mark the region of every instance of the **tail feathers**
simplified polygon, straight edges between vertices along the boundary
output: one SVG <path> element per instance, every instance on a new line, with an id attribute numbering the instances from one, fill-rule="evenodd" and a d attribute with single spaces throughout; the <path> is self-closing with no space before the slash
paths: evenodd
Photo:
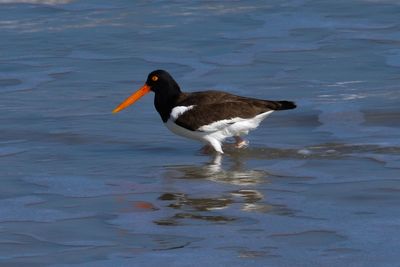
<path id="1" fill-rule="evenodd" d="M 279 105 L 279 107 L 275 110 L 284 110 L 295 109 L 297 107 L 295 103 L 291 101 L 276 101 Z"/>

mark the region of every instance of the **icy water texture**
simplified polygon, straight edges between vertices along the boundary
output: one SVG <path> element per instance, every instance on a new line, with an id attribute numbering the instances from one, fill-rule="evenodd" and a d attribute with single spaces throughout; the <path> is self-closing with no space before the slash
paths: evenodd
<path id="1" fill-rule="evenodd" d="M 400 6 L 397 1 L 228 1 L 220 3 L 201 1 L 86 1 L 0 1 L 0 266 L 399 266 L 400 214 L 400 87 Z M 200 144 L 174 136 L 163 125 L 152 104 L 153 96 L 146 97 L 130 108 L 116 115 L 110 114 L 113 108 L 142 84 L 151 70 L 160 68 L 170 71 L 186 92 L 212 88 L 260 98 L 294 100 L 300 105 L 297 110 L 275 113 L 249 136 L 250 148 L 240 151 L 229 149 L 221 159 L 199 153 Z"/>

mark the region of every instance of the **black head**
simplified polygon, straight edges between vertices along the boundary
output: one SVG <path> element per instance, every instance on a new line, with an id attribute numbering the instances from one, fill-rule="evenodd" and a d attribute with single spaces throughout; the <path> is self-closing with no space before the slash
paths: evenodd
<path id="1" fill-rule="evenodd" d="M 149 74 L 146 83 L 150 90 L 155 93 L 154 104 L 156 109 L 159 113 L 163 121 L 166 122 L 170 115 L 170 113 L 181 93 L 180 87 L 177 83 L 167 71 L 161 70 L 155 70 Z"/>
<path id="2" fill-rule="evenodd" d="M 138 90 L 126 99 L 112 111 L 116 113 L 122 110 L 131 105 L 145 95 L 152 91 L 155 93 L 154 102 L 155 107 L 161 116 L 163 121 L 165 122 L 168 120 L 170 113 L 181 93 L 179 86 L 169 73 L 163 70 L 155 70 L 149 74 L 146 83 Z"/>
<path id="3" fill-rule="evenodd" d="M 167 71 L 163 70 L 155 70 L 149 74 L 146 83 L 150 88 L 150 90 L 156 93 L 169 95 L 172 94 L 177 94 L 181 93 L 179 85 L 177 83 Z"/>

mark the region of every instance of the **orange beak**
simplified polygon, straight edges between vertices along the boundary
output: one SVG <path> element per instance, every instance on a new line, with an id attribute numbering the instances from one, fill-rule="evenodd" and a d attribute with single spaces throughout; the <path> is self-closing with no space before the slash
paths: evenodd
<path id="1" fill-rule="evenodd" d="M 150 87 L 146 84 L 143 86 L 138 90 L 126 99 L 119 105 L 113 110 L 113 113 L 116 113 L 135 103 L 138 100 L 145 95 L 150 92 Z"/>

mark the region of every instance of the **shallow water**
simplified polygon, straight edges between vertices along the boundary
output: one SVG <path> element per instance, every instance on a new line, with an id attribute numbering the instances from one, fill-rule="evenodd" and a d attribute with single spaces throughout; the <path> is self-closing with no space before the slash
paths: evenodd
<path id="1" fill-rule="evenodd" d="M 400 138 L 399 109 L 400 26 L 398 18 L 400 6 L 396 1 L 247 1 L 228 2 L 112 1 L 0 1 L 0 209 L 0 266 L 274 266 L 397 266 L 399 261 L 400 216 Z M 200 154 L 199 144 L 176 137 L 164 128 L 152 104 L 152 96 L 143 99 L 132 107 L 116 115 L 110 114 L 113 108 L 142 84 L 152 69 L 168 69 L 187 92 L 211 88 L 260 98 L 295 100 L 299 106 L 296 110 L 273 113 L 249 138 L 250 148 L 238 151 L 228 147 L 223 158 Z"/>

